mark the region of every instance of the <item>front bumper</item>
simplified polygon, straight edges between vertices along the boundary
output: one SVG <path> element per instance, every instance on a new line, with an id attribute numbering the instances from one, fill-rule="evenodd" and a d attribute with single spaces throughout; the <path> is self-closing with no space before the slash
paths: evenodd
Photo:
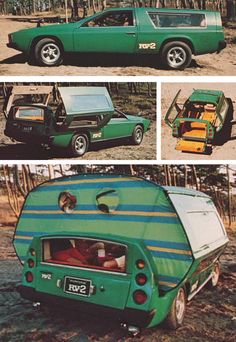
<path id="1" fill-rule="evenodd" d="M 9 48 L 10 48 L 20 51 L 22 51 L 17 44 L 13 42 L 10 42 L 5 45 Z"/>
<path id="2" fill-rule="evenodd" d="M 101 305 L 85 302 L 78 300 L 78 298 L 74 299 L 62 297 L 36 291 L 35 289 L 27 286 L 20 285 L 17 289 L 21 296 L 26 299 L 36 302 L 40 302 L 44 303 L 48 305 L 52 304 L 54 308 L 55 307 L 59 306 L 68 308 L 80 311 L 80 312 L 103 317 L 104 316 L 109 317 L 113 317 L 122 323 L 138 326 L 139 328 L 143 328 L 147 327 L 150 323 L 155 313 L 155 310 L 149 311 L 145 311 L 129 308 L 125 308 L 124 310 L 108 307 Z"/>

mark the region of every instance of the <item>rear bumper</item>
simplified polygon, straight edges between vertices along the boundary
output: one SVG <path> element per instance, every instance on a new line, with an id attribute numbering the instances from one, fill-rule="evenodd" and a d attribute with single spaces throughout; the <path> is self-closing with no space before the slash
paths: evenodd
<path id="1" fill-rule="evenodd" d="M 126 308 L 123 310 L 85 302 L 75 299 L 66 298 L 35 291 L 35 289 L 27 286 L 20 285 L 17 289 L 21 296 L 26 299 L 36 302 L 40 302 L 57 306 L 68 307 L 68 308 L 80 311 L 80 312 L 103 317 L 104 316 L 108 317 L 112 317 L 118 320 L 122 323 L 130 324 L 143 328 L 147 327 L 150 323 L 155 313 L 155 310 L 149 311 L 144 311 L 130 308 Z"/>
<path id="2" fill-rule="evenodd" d="M 50 146 L 52 146 L 54 138 L 54 136 L 44 136 L 46 135 L 41 136 L 37 136 L 37 135 L 20 132 L 16 132 L 12 130 L 6 129 L 4 130 L 4 134 L 10 138 L 20 142 L 23 142 L 29 144 L 34 144 L 38 145 L 42 144 Z"/>
<path id="3" fill-rule="evenodd" d="M 221 40 L 220 42 L 219 40 L 218 48 L 218 52 L 219 52 L 225 48 L 226 48 L 227 44 L 225 40 Z"/>

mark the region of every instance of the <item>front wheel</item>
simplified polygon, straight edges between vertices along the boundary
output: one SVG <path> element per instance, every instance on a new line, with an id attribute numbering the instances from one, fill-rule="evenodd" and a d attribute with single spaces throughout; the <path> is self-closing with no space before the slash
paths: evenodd
<path id="1" fill-rule="evenodd" d="M 89 143 L 87 135 L 83 134 L 77 134 L 73 136 L 71 141 L 70 148 L 71 152 L 74 157 L 78 157 L 83 155 L 87 152 L 89 145 Z"/>
<path id="2" fill-rule="evenodd" d="M 36 44 L 35 49 L 35 58 L 36 62 L 40 65 L 49 66 L 57 66 L 61 64 L 63 60 L 62 51 L 62 49 L 60 45 L 56 40 L 49 38 L 46 38 L 42 39 Z"/>
<path id="3" fill-rule="evenodd" d="M 161 53 L 161 57 L 162 61 L 167 68 L 173 69 L 182 70 L 186 68 L 190 65 L 192 58 L 192 52 L 189 46 L 185 43 L 176 41 L 177 42 L 170 42 L 166 44 L 163 48 Z"/>
<path id="4" fill-rule="evenodd" d="M 134 129 L 133 131 L 131 140 L 134 145 L 140 145 L 143 139 L 143 127 L 141 125 L 137 125 Z"/>
<path id="5" fill-rule="evenodd" d="M 186 307 L 186 299 L 185 292 L 183 288 L 180 288 L 175 298 L 171 307 L 171 309 L 165 321 L 167 327 L 173 330 L 177 329 L 182 323 L 184 318 Z"/>

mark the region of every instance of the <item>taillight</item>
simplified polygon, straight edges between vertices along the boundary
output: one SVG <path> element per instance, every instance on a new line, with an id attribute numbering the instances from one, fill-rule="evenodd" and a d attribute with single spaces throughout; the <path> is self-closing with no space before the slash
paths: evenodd
<path id="1" fill-rule="evenodd" d="M 147 280 L 147 278 L 145 274 L 141 273 L 137 274 L 135 279 L 137 284 L 141 286 L 144 286 L 142 285 L 146 284 Z"/>
<path id="2" fill-rule="evenodd" d="M 177 125 L 173 125 L 172 132 L 172 134 L 174 137 L 178 137 L 178 126 Z"/>
<path id="3" fill-rule="evenodd" d="M 147 299 L 147 296 L 145 292 L 141 290 L 136 290 L 133 294 L 133 298 L 135 302 L 135 303 L 140 305 L 145 303 Z"/>
<path id="4" fill-rule="evenodd" d="M 213 129 L 214 128 L 210 128 L 208 132 L 208 138 L 211 138 L 212 139 L 214 134 Z"/>
<path id="5" fill-rule="evenodd" d="M 136 261 L 136 267 L 139 269 L 143 269 L 145 266 L 145 262 L 141 259 L 140 259 Z"/>
<path id="6" fill-rule="evenodd" d="M 26 281 L 30 283 L 33 281 L 33 274 L 31 272 L 27 272 L 25 275 Z"/>
<path id="7" fill-rule="evenodd" d="M 29 268 L 33 268 L 34 266 L 35 265 L 33 260 L 31 258 L 30 260 L 29 258 L 28 263 Z"/>
<path id="8" fill-rule="evenodd" d="M 31 250 L 29 250 L 31 255 L 34 256 L 36 255 L 36 251 L 32 248 L 29 249 Z"/>

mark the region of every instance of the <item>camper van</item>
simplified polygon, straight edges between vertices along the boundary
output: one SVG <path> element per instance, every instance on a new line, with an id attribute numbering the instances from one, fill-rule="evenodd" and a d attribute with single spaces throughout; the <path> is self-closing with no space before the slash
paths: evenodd
<path id="1" fill-rule="evenodd" d="M 62 150 L 67 150 L 71 156 L 79 157 L 85 154 L 92 143 L 123 138 L 128 138 L 132 144 L 137 145 L 141 144 L 144 133 L 146 133 L 150 125 L 150 120 L 138 116 L 128 115 L 114 108 L 110 95 L 105 87 L 58 87 L 56 96 L 54 86 L 14 86 L 9 97 L 5 108 L 5 112 L 7 119 L 5 130 L 5 135 L 17 141 L 23 142 L 34 147 L 43 146 L 48 148 L 55 147 Z M 51 99 L 54 93 L 54 100 Z"/>
<path id="2" fill-rule="evenodd" d="M 202 153 L 210 154 L 212 151 L 212 146 L 224 127 L 231 125 L 229 117 L 230 113 L 229 109 L 230 105 L 229 99 L 226 98 L 223 92 L 219 90 L 199 89 L 194 89 L 192 93 L 183 105 L 179 103 L 180 89 L 177 93 L 165 116 L 165 121 L 172 129 L 172 136 L 178 138 L 176 146 L 176 150 L 187 152 Z"/>
<path id="3" fill-rule="evenodd" d="M 55 179 L 40 185 L 29 193 L 23 207 L 17 226 L 14 238 L 14 245 L 19 258 L 23 264 L 22 284 L 18 287 L 20 294 L 25 298 L 37 303 L 68 305 L 84 312 L 99 314 L 108 314 L 118 318 L 121 325 L 134 335 L 146 327 L 152 327 L 165 320 L 169 328 L 176 329 L 182 324 L 185 312 L 186 302 L 192 299 L 207 283 L 213 287 L 217 285 L 220 271 L 219 259 L 228 241 L 225 229 L 211 198 L 202 192 L 179 187 L 164 187 L 141 178 L 130 176 L 111 174 L 85 174 Z"/>

